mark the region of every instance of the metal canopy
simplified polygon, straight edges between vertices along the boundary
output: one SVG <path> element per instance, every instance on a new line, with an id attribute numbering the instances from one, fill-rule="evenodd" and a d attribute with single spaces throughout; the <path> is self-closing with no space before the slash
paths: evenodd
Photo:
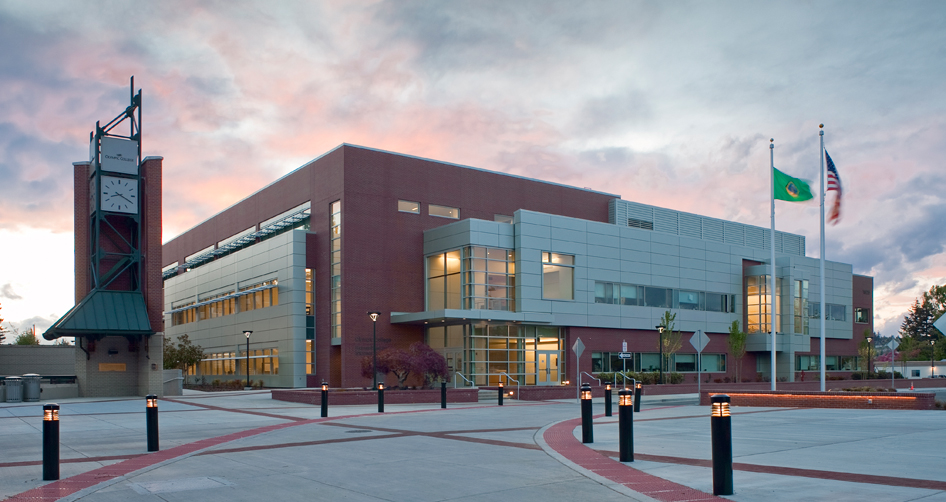
<path id="1" fill-rule="evenodd" d="M 94 290 L 49 328 L 42 336 L 48 341 L 64 336 L 115 335 L 154 335 L 148 316 L 144 297 L 142 292 Z"/>

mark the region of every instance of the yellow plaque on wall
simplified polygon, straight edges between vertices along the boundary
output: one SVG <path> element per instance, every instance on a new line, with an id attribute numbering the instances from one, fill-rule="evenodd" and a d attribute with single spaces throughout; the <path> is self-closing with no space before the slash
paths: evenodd
<path id="1" fill-rule="evenodd" d="M 107 372 L 111 371 L 120 372 L 126 372 L 126 363 L 99 363 L 99 372 Z"/>

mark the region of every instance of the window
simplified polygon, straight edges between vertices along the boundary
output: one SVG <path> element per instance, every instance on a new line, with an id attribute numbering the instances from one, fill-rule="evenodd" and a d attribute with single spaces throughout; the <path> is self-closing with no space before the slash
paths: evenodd
<path id="1" fill-rule="evenodd" d="M 846 307 L 843 305 L 831 304 L 825 303 L 826 313 L 825 320 L 846 321 Z M 811 302 L 809 305 L 809 318 L 819 318 L 820 302 Z"/>
<path id="2" fill-rule="evenodd" d="M 398 200 L 398 212 L 405 212 L 415 214 L 420 214 L 420 203 L 418 202 L 402 200 Z"/>
<path id="3" fill-rule="evenodd" d="M 451 207 L 430 204 L 429 207 L 429 215 L 434 216 L 455 219 L 459 219 L 459 209 Z"/>
<path id="4" fill-rule="evenodd" d="M 278 305 L 278 295 L 277 280 L 271 280 L 240 287 L 238 301 L 240 312 L 245 312 L 268 307 Z"/>
<path id="5" fill-rule="evenodd" d="M 870 309 L 858 307 L 854 309 L 854 315 L 855 317 L 854 322 L 859 323 L 870 323 L 871 318 L 870 313 Z"/>
<path id="6" fill-rule="evenodd" d="M 513 224 L 514 221 L 513 216 L 504 215 L 500 214 L 495 214 L 494 217 L 494 221 L 502 223 Z"/>
<path id="7" fill-rule="evenodd" d="M 703 292 L 680 290 L 674 290 L 675 302 L 674 308 L 685 310 L 705 310 L 705 296 Z"/>
<path id="8" fill-rule="evenodd" d="M 772 326 L 771 298 L 769 289 L 770 285 L 768 275 L 746 276 L 747 315 L 747 333 L 771 332 Z M 780 326 L 780 302 L 776 301 L 774 321 L 776 327 Z M 781 280 L 776 280 L 776 300 L 781 296 Z"/>
<path id="9" fill-rule="evenodd" d="M 809 326 L 807 313 L 809 309 L 808 304 L 808 280 L 796 280 L 795 283 L 793 303 L 794 332 L 801 334 L 809 334 Z"/>
<path id="10" fill-rule="evenodd" d="M 498 248 L 490 248 L 479 246 L 468 246 L 461 249 L 427 256 L 427 310 L 454 309 L 473 309 L 515 311 L 515 258 L 513 250 Z"/>
<path id="11" fill-rule="evenodd" d="M 341 316 L 341 212 L 340 201 L 335 201 L 330 204 L 330 249 L 331 277 L 330 281 L 331 295 L 331 314 L 330 318 L 331 330 L 331 338 L 336 340 L 341 338 L 342 331 Z"/>
<path id="12" fill-rule="evenodd" d="M 542 252 L 543 272 L 543 299 L 574 300 L 574 295 L 573 281 L 574 275 L 574 256 L 556 253 L 546 252 Z"/>
<path id="13" fill-rule="evenodd" d="M 672 291 L 671 289 L 652 287 L 644 287 L 644 305 L 650 307 L 671 308 L 671 295 Z"/>
<path id="14" fill-rule="evenodd" d="M 911 372 L 911 377 L 920 377 L 920 370 L 916 369 L 912 369 Z"/>
<path id="15" fill-rule="evenodd" d="M 312 270 L 306 267 L 305 272 L 305 297 L 306 299 L 305 304 L 306 316 L 315 316 L 314 306 L 313 287 L 313 277 Z"/>

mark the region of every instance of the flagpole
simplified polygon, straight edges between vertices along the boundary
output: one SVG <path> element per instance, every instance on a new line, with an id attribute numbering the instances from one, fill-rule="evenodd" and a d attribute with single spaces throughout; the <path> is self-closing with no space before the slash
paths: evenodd
<path id="1" fill-rule="evenodd" d="M 771 180 L 770 184 L 771 220 L 771 260 L 770 285 L 769 296 L 770 300 L 769 311 L 769 316 L 771 332 L 771 390 L 776 391 L 776 339 L 775 292 L 775 209 L 774 184 L 774 139 L 770 139 L 770 174 Z"/>
<path id="2" fill-rule="evenodd" d="M 820 314 L 819 312 L 821 329 L 820 338 L 820 389 L 823 393 L 826 389 L 825 383 L 826 377 L 826 362 L 825 349 L 826 327 L 825 276 L 825 192 L 824 169 L 824 134 L 823 130 L 824 124 L 819 124 L 820 148 Z"/>

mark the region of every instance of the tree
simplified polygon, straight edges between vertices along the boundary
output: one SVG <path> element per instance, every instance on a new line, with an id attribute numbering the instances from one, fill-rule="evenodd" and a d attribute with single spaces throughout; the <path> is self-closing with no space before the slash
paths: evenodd
<path id="1" fill-rule="evenodd" d="M 408 348 L 413 357 L 415 366 L 414 371 L 418 374 L 423 376 L 424 386 L 428 388 L 437 380 L 444 380 L 449 376 L 447 364 L 444 356 L 434 350 L 426 344 L 420 342 L 416 342 Z"/>
<path id="2" fill-rule="evenodd" d="M 662 348 L 664 359 L 661 364 L 668 369 L 664 373 L 670 371 L 669 364 L 672 355 L 682 347 L 682 332 L 674 330 L 676 314 L 668 310 L 661 319 L 659 326 L 663 328 L 663 332 L 658 342 L 658 350 L 660 350 L 662 342 Z"/>
<path id="3" fill-rule="evenodd" d="M 389 372 L 394 374 L 398 381 L 398 387 L 403 388 L 405 382 L 414 369 L 414 364 L 412 356 L 406 349 L 386 348 L 378 353 L 378 359 L 379 371 L 382 366 L 386 368 Z"/>
<path id="4" fill-rule="evenodd" d="M 163 361 L 165 369 L 182 369 L 186 375 L 189 366 L 198 364 L 204 357 L 203 348 L 199 345 L 194 345 L 189 339 L 189 335 L 185 334 L 177 337 L 178 342 L 176 346 L 167 335 L 164 339 L 163 349 Z"/>
<path id="5" fill-rule="evenodd" d="M 2 317 L 0 317 L 0 344 L 1 344 L 5 341 L 6 335 L 6 331 L 3 327 L 2 325 L 3 321 Z M 0 306 L 0 309 L 2 309 L 2 306 Z"/>
<path id="6" fill-rule="evenodd" d="M 902 360 L 924 360 L 935 358 L 935 352 L 939 352 L 936 346 L 946 346 L 946 337 L 932 325 L 938 318 L 946 313 L 946 286 L 932 286 L 928 292 L 924 292 L 921 299 L 916 300 L 905 317 L 900 329 Z"/>
<path id="7" fill-rule="evenodd" d="M 36 337 L 34 330 L 31 328 L 22 333 L 18 333 L 18 332 L 14 327 L 14 333 L 18 334 L 14 342 L 15 345 L 39 345 L 39 342 Z"/>
<path id="8" fill-rule="evenodd" d="M 729 337 L 727 341 L 730 353 L 735 361 L 735 382 L 741 382 L 740 376 L 741 362 L 746 353 L 746 345 L 748 334 L 740 330 L 738 321 L 733 321 L 729 329 Z"/>

